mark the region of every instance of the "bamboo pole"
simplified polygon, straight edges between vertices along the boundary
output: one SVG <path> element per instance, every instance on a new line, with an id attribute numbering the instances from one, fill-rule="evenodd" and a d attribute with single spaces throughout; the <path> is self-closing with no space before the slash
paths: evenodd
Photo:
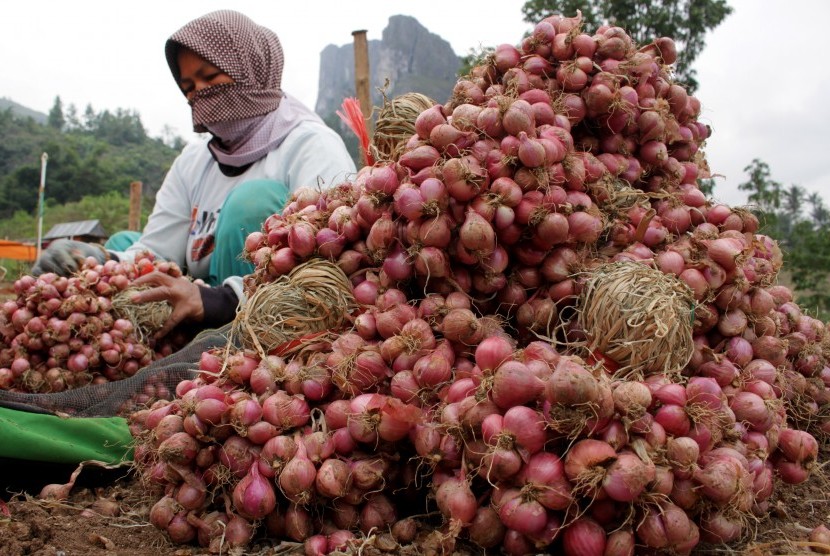
<path id="1" fill-rule="evenodd" d="M 128 231 L 140 231 L 141 225 L 141 203 L 142 189 L 143 185 L 141 181 L 134 181 L 130 183 Z"/>
<path id="2" fill-rule="evenodd" d="M 368 121 L 371 116 L 370 71 L 369 67 L 368 46 L 366 34 L 367 30 L 359 30 L 351 32 L 354 38 L 355 83 L 356 95 L 360 103 L 361 109 L 364 119 Z M 361 153 L 361 157 L 364 165 L 366 164 L 365 156 Z"/>
<path id="3" fill-rule="evenodd" d="M 36 258 L 40 258 L 42 247 L 43 224 L 44 210 L 44 198 L 46 174 L 48 155 L 45 151 L 41 156 L 41 171 L 38 195 L 38 211 L 37 234 Z"/>

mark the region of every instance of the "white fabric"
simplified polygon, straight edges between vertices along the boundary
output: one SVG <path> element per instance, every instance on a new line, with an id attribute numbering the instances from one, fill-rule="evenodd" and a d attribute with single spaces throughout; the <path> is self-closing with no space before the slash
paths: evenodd
<path id="1" fill-rule="evenodd" d="M 284 184 L 292 192 L 303 186 L 328 188 L 352 177 L 355 167 L 339 136 L 324 124 L 304 120 L 285 139 L 278 148 L 254 164 L 240 176 L 228 177 L 223 174 L 207 148 L 208 137 L 187 145 L 174 162 L 157 194 L 154 208 L 140 239 L 125 252 L 117 253 L 122 260 L 134 260 L 136 253 L 148 250 L 165 260 L 176 262 L 190 277 L 208 279 L 210 254 L 195 260 L 193 254 L 198 252 L 198 246 L 207 239 L 211 240 L 219 211 L 230 191 L 243 182 L 255 179 L 271 179 Z"/>

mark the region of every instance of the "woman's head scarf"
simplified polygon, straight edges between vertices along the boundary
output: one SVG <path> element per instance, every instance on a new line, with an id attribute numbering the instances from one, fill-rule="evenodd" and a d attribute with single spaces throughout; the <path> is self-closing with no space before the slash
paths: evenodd
<path id="1" fill-rule="evenodd" d="M 183 46 L 198 54 L 231 77 L 235 83 L 217 85 L 195 93 L 191 101 L 193 116 L 194 130 L 200 132 L 208 131 L 207 124 L 252 118 L 266 114 L 276 109 L 282 97 L 281 80 L 284 62 L 283 50 L 276 33 L 257 24 L 243 14 L 228 9 L 209 13 L 190 22 L 174 33 L 168 40 L 165 47 L 167 61 L 178 86 L 180 76 L 177 59 L 179 48 Z"/>
<path id="2" fill-rule="evenodd" d="M 215 137 L 207 144 L 216 161 L 229 166 L 242 167 L 258 160 L 277 148 L 293 129 L 305 121 L 322 122 L 317 115 L 295 99 L 286 96 L 280 88 L 284 61 L 283 50 L 276 34 L 268 28 L 259 25 L 243 14 L 228 9 L 209 13 L 192 21 L 174 33 L 165 44 L 166 59 L 174 78 L 179 86 L 178 50 L 182 47 L 188 48 L 230 76 L 235 82 L 211 86 L 194 93 L 189 101 L 192 111 L 194 131 L 210 133 Z"/>

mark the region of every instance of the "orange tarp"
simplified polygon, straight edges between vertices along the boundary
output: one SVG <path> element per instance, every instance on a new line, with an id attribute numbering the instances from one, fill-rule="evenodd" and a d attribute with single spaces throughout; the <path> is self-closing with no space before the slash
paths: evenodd
<path id="1" fill-rule="evenodd" d="M 36 258 L 36 246 L 32 244 L 25 244 L 17 242 L 5 240 L 0 240 L 0 259 L 11 259 L 25 261 L 34 261 Z"/>

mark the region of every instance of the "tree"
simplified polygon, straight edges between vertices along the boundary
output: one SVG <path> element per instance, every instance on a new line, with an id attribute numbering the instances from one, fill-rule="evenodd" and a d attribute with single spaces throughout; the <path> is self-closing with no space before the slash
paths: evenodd
<path id="1" fill-rule="evenodd" d="M 163 144 L 177 151 L 182 150 L 186 144 L 185 140 L 179 135 L 175 131 L 170 125 L 164 125 L 161 136 Z"/>
<path id="2" fill-rule="evenodd" d="M 825 227 L 828 223 L 829 216 L 827 207 L 824 204 L 823 200 L 818 193 L 814 192 L 807 197 L 807 201 L 811 206 L 810 215 L 815 226 L 820 227 Z"/>
<path id="3" fill-rule="evenodd" d="M 676 78 L 692 93 L 697 89 L 696 72 L 691 66 L 705 46 L 705 33 L 719 25 L 733 10 L 724 0 L 679 0 L 675 1 L 657 0 L 527 0 L 522 8 L 525 21 L 535 24 L 550 15 L 557 13 L 571 17 L 581 10 L 586 32 L 593 32 L 601 23 L 623 27 L 638 44 L 646 44 L 661 36 L 667 36 L 673 38 L 677 46 Z"/>
<path id="4" fill-rule="evenodd" d="M 84 111 L 82 127 L 87 130 L 93 130 L 97 125 L 98 116 L 95 112 L 91 104 L 87 104 L 87 105 Z"/>
<path id="5" fill-rule="evenodd" d="M 822 320 L 827 320 L 830 309 L 830 296 L 827 292 L 827 282 L 830 271 L 830 234 L 827 225 L 818 226 L 807 219 L 803 219 L 796 224 L 792 236 L 792 243 L 785 251 L 786 268 L 790 271 L 795 289 L 797 293 L 797 301 L 803 308 L 817 313 Z M 820 197 L 815 197 L 820 212 L 826 212 L 821 201 Z"/>
<path id="6" fill-rule="evenodd" d="M 699 178 L 698 183 L 699 189 L 708 197 L 713 195 L 716 183 L 714 178 Z"/>
<path id="7" fill-rule="evenodd" d="M 53 106 L 48 115 L 47 124 L 51 127 L 58 130 L 63 130 L 66 123 L 63 111 L 62 103 L 60 96 L 56 96 Z"/>
<path id="8" fill-rule="evenodd" d="M 801 212 L 806 193 L 804 189 L 797 185 L 792 185 L 787 189 L 783 191 L 783 207 L 785 210 L 791 217 L 793 221 L 797 219 Z"/>
<path id="9" fill-rule="evenodd" d="M 71 102 L 67 109 L 65 119 L 66 117 L 66 130 L 76 130 L 80 128 L 81 124 L 78 116 L 77 107 Z"/>
<path id="10" fill-rule="evenodd" d="M 738 185 L 739 190 L 750 192 L 747 199 L 756 206 L 757 210 L 767 213 L 772 213 L 781 207 L 781 201 L 782 187 L 780 183 L 772 179 L 769 167 L 767 163 L 755 157 L 749 165 L 744 168 L 744 172 L 749 173 L 749 179 L 745 182 Z"/>

